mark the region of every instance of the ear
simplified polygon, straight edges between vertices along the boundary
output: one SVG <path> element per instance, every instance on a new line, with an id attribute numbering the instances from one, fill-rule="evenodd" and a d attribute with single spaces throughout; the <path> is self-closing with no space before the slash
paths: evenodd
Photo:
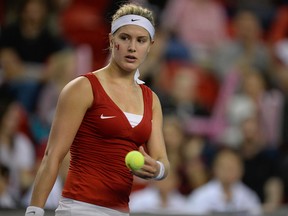
<path id="1" fill-rule="evenodd" d="M 148 54 L 150 51 L 151 47 L 154 43 L 154 41 L 153 39 L 150 43 L 150 45 L 148 49 Z"/>
<path id="2" fill-rule="evenodd" d="M 112 34 L 110 32 L 109 34 L 109 40 L 110 48 L 112 48 L 113 47 L 114 39 Z"/>

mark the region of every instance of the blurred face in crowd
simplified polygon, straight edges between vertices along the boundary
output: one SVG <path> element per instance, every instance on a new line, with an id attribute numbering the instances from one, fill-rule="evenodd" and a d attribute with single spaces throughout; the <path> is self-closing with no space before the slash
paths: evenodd
<path id="1" fill-rule="evenodd" d="M 47 13 L 45 5 L 39 1 L 32 0 L 28 2 L 23 9 L 21 16 L 22 23 L 24 24 L 36 26 L 42 26 L 46 16 L 46 12 Z"/>
<path id="2" fill-rule="evenodd" d="M 10 136 L 15 133 L 18 129 L 21 116 L 21 109 L 17 103 L 13 103 L 11 104 L 10 104 L 8 109 L 5 113 L 0 124 L 1 124 L 0 129 L 2 134 L 4 134 Z"/>
<path id="3" fill-rule="evenodd" d="M 243 42 L 252 42 L 256 41 L 260 38 L 261 34 L 261 27 L 259 22 L 257 18 L 254 14 L 247 11 L 243 11 L 245 12 L 241 12 L 235 17 L 234 24 L 234 28 L 236 36 L 239 39 Z"/>
<path id="4" fill-rule="evenodd" d="M 176 117 L 165 117 L 164 119 L 163 130 L 165 142 L 167 146 L 167 149 L 170 150 L 174 151 L 177 150 L 178 152 L 178 149 L 182 143 L 184 138 L 184 133 L 180 124 Z"/>
<path id="5" fill-rule="evenodd" d="M 183 102 L 192 102 L 195 100 L 197 83 L 197 77 L 196 75 L 190 68 L 180 67 L 177 72 L 177 75 L 175 75 L 172 86 L 172 94 L 176 101 L 180 103 Z"/>
<path id="6" fill-rule="evenodd" d="M 255 99 L 260 98 L 263 94 L 265 90 L 265 83 L 263 78 L 260 73 L 254 72 L 250 73 L 249 73 L 244 76 L 243 89 L 245 93 L 253 99 Z"/>
<path id="7" fill-rule="evenodd" d="M 229 151 L 222 151 L 224 152 L 220 152 L 220 153 L 217 157 L 214 164 L 214 173 L 216 178 L 224 185 L 230 185 L 240 180 L 242 176 L 243 170 L 241 159 L 234 153 Z"/>

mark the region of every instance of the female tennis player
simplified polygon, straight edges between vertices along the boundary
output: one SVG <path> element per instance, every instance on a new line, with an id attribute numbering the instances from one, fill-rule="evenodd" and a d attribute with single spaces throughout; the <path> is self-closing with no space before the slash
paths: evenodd
<path id="1" fill-rule="evenodd" d="M 40 216 L 44 215 L 44 208 L 46 200 L 54 184 L 59 168 L 64 157 L 70 149 L 71 158 L 69 170 L 63 190 L 62 197 L 56 210 L 56 216 L 104 216 L 129 216 L 129 197 L 133 181 L 133 174 L 145 179 L 151 179 L 160 180 L 166 177 L 170 168 L 162 133 L 162 114 L 161 107 L 158 97 L 138 79 L 139 73 L 138 68 L 144 61 L 154 41 L 154 29 L 152 11 L 134 4 L 127 4 L 120 7 L 114 14 L 109 37 L 111 52 L 111 58 L 109 64 L 101 69 L 76 78 L 66 85 L 60 94 L 45 155 L 35 180 L 33 193 L 30 205 L 26 210 L 26 216 L 36 215 Z M 140 170 L 131 172 L 125 165 L 125 155 L 132 150 L 138 150 L 145 156 L 145 165 Z"/>

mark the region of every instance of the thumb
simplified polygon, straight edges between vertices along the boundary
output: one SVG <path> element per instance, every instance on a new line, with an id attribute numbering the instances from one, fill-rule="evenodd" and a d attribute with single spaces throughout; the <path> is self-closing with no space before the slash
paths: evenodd
<path id="1" fill-rule="evenodd" d="M 148 156 L 148 155 L 145 151 L 143 146 L 141 146 L 140 145 L 139 150 L 143 155 L 144 156 Z"/>

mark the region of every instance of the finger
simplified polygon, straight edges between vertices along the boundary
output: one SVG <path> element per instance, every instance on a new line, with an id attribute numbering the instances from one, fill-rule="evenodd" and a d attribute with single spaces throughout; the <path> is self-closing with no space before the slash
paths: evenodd
<path id="1" fill-rule="evenodd" d="M 133 171 L 133 174 L 141 178 L 146 179 L 150 179 L 154 177 L 155 175 L 153 173 L 141 170 L 142 171 L 138 170 L 140 171 Z"/>
<path id="2" fill-rule="evenodd" d="M 149 165 L 145 165 L 138 171 L 145 175 L 151 176 L 155 176 L 155 175 L 157 171 L 158 170 L 153 167 L 154 166 Z"/>

